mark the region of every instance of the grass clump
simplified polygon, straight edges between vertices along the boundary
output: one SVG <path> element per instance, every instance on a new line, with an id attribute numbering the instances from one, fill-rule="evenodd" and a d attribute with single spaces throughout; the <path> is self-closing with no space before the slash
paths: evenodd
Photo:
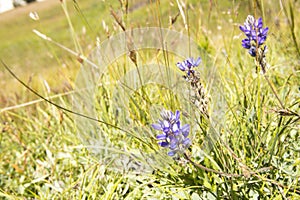
<path id="1" fill-rule="evenodd" d="M 26 19 L 9 19 L 10 23 L 1 21 L 1 26 L 9 32 L 18 32 L 19 28 L 11 24 L 28 24 L 24 30 L 38 29 L 40 38 L 35 35 L 13 35 L 10 39 L 0 30 L 0 37 L 4 40 L 0 47 L 0 58 L 11 67 L 17 75 L 22 74 L 21 79 L 26 80 L 31 72 L 43 74 L 39 82 L 34 74 L 31 80 L 24 83 L 46 98 L 33 101 L 34 96 L 27 90 L 20 88 L 15 91 L 15 98 L 10 92 L 10 87 L 6 87 L 2 95 L 0 151 L 1 158 L 0 179 L 0 196 L 7 199 L 33 198 L 38 199 L 222 199 L 300 199 L 299 130 L 299 48 L 297 32 L 300 22 L 295 16 L 295 11 L 300 8 L 299 3 L 263 1 L 218 1 L 200 2 L 196 1 L 146 2 L 139 1 L 97 2 L 88 0 L 83 2 L 61 1 L 62 11 L 55 5 L 47 12 L 41 11 L 38 27 Z M 264 26 L 269 26 L 268 38 L 263 44 L 268 46 L 268 52 L 264 52 L 262 44 L 248 43 L 257 52 L 249 54 L 241 45 L 242 33 L 238 27 L 243 24 L 248 14 L 253 14 L 256 19 L 262 17 Z M 166 32 L 155 32 L 151 29 L 134 29 L 149 26 L 168 28 Z M 5 84 L 15 83 L 4 69 L 1 73 Z M 261 62 L 263 58 L 270 65 L 262 70 Z M 188 57 L 202 57 L 202 62 L 197 63 Z M 171 110 L 172 114 L 166 111 L 160 115 L 161 110 Z M 180 118 L 176 114 L 175 110 L 180 110 Z M 185 66 L 178 68 L 178 62 Z M 26 70 L 19 66 L 29 66 Z M 51 70 L 42 66 L 52 66 Z M 41 52 L 41 56 L 37 57 L 37 52 Z"/>

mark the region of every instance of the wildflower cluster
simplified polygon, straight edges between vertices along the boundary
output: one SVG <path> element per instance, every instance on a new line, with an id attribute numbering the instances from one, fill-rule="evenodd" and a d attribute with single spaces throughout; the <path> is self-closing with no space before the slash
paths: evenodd
<path id="1" fill-rule="evenodd" d="M 188 124 L 181 126 L 180 117 L 180 113 L 181 112 L 177 111 L 174 113 L 170 111 L 165 111 L 165 110 L 161 112 L 161 115 L 162 119 L 158 121 L 158 124 L 152 124 L 152 127 L 157 130 L 162 131 L 162 134 L 156 136 L 157 139 L 160 140 L 159 145 L 162 147 L 168 147 L 171 151 L 167 152 L 169 156 L 173 156 L 177 153 L 183 153 L 185 149 L 187 149 L 191 144 L 191 140 L 187 137 L 189 134 L 190 129 L 190 125 Z"/>
<path id="2" fill-rule="evenodd" d="M 268 65 L 266 61 L 267 46 L 263 45 L 267 38 L 268 31 L 269 29 L 268 27 L 264 28 L 263 29 L 263 25 L 262 18 L 259 18 L 257 21 L 253 16 L 249 15 L 248 16 L 245 22 L 244 21 L 244 26 L 239 26 L 240 30 L 244 33 L 247 38 L 242 40 L 242 45 L 245 49 L 249 49 L 248 51 L 251 56 L 256 58 L 257 66 L 261 66 L 259 67 L 261 68 L 263 73 L 265 73 L 267 68 L 268 68 Z"/>
<path id="3" fill-rule="evenodd" d="M 191 87 L 191 99 L 193 104 L 197 106 L 201 113 L 208 118 L 209 117 L 208 112 L 208 105 L 209 99 L 206 93 L 205 89 L 200 80 L 200 76 L 199 73 L 192 69 L 199 65 L 201 61 L 201 58 L 199 57 L 195 59 L 191 57 L 187 59 L 182 62 L 177 63 L 177 67 L 182 71 L 186 72 L 186 75 L 183 77 L 187 80 L 186 81 L 190 83 Z"/>
<path id="4" fill-rule="evenodd" d="M 184 153 L 184 150 L 188 148 L 191 144 L 191 140 L 187 137 L 189 133 L 190 129 L 190 125 L 188 123 L 181 127 L 180 118 L 180 114 L 179 110 L 174 113 L 170 111 L 163 111 L 161 114 L 162 120 L 159 120 L 159 124 L 153 124 L 152 127 L 157 130 L 164 132 L 156 137 L 159 141 L 160 139 L 159 145 L 163 147 L 167 147 L 172 151 L 168 152 L 168 156 L 173 156 L 177 153 Z M 178 68 L 186 73 L 184 77 L 187 82 L 191 84 L 192 90 L 192 103 L 196 105 L 199 108 L 200 112 L 208 118 L 208 98 L 206 94 L 205 89 L 201 83 L 200 78 L 200 74 L 193 69 L 198 66 L 201 62 L 201 58 L 199 57 L 195 59 L 191 57 L 187 59 L 182 62 L 177 63 Z"/>
<path id="5" fill-rule="evenodd" d="M 240 26 L 240 30 L 248 37 L 246 39 L 242 40 L 242 46 L 247 49 L 249 49 L 249 54 L 253 57 L 255 57 L 259 47 L 267 40 L 268 27 L 264 28 L 263 27 L 262 17 L 257 20 L 255 20 L 255 18 L 253 16 L 249 15 L 246 20 L 244 24 L 244 26 Z"/>
<path id="6" fill-rule="evenodd" d="M 191 57 L 180 63 L 179 61 L 177 64 L 178 68 L 182 71 L 183 71 L 187 72 L 187 76 L 190 77 L 192 75 L 194 75 L 195 71 L 194 72 L 193 68 L 198 66 L 201 62 L 201 58 L 199 56 L 196 60 Z"/>

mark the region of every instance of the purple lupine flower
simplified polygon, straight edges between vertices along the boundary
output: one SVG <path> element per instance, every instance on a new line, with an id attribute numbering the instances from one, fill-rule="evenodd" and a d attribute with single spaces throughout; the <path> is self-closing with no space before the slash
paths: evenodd
<path id="1" fill-rule="evenodd" d="M 257 56 L 256 55 L 257 49 L 255 48 L 259 47 L 258 48 L 266 41 L 269 28 L 268 27 L 264 28 L 263 27 L 262 17 L 257 20 L 255 20 L 255 18 L 253 16 L 249 15 L 246 20 L 244 24 L 244 26 L 241 26 L 239 27 L 242 32 L 244 32 L 244 33 L 247 38 L 242 40 L 242 46 L 247 49 L 249 49 L 248 53 L 253 57 Z"/>
<path id="2" fill-rule="evenodd" d="M 199 66 L 199 65 L 201 62 L 201 58 L 199 57 L 196 59 L 195 59 L 192 57 L 191 57 L 187 59 L 180 63 L 180 62 L 177 63 L 177 67 L 182 71 L 183 71 L 187 72 L 187 75 L 190 76 L 190 74 L 194 74 L 194 72 L 193 68 Z"/>
<path id="3" fill-rule="evenodd" d="M 162 131 L 162 134 L 157 135 L 156 137 L 159 141 L 160 142 L 158 144 L 162 147 L 168 147 L 171 151 L 167 152 L 169 156 L 173 156 L 177 153 L 183 153 L 185 149 L 187 149 L 191 144 L 191 140 L 187 137 L 189 134 L 190 129 L 190 125 L 188 124 L 181 126 L 180 119 L 180 113 L 178 110 L 174 113 L 170 111 L 162 111 L 161 115 L 162 119 L 158 121 L 158 124 L 152 124 L 152 127 L 156 130 Z"/>
<path id="4" fill-rule="evenodd" d="M 185 61 L 188 63 L 193 67 L 196 67 L 200 64 L 201 60 L 201 58 L 199 57 L 196 59 L 195 59 L 192 57 L 189 58 Z"/>

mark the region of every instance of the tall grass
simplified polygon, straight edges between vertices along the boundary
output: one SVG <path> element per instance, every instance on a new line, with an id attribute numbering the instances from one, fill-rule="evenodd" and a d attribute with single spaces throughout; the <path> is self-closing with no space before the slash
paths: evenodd
<path id="1" fill-rule="evenodd" d="M 83 3 L 75 1 L 62 1 L 62 10 L 66 20 L 63 26 L 70 31 L 66 42 L 62 32 L 56 37 L 52 19 L 47 27 L 41 16 L 39 34 L 39 43 L 44 43 L 57 60 L 58 65 L 52 62 L 48 65 L 59 66 L 64 58 L 70 59 L 70 66 L 63 77 L 69 91 L 53 91 L 51 83 L 59 81 L 55 77 L 37 84 L 24 83 L 44 97 L 43 100 L 31 101 L 29 90 L 18 89 L 15 105 L 1 108 L 1 139 L 0 197 L 7 199 L 203 199 L 300 199 L 300 181 L 299 80 L 299 55 L 297 30 L 300 22 L 295 16 L 296 10 L 300 8 L 299 2 L 267 1 L 244 2 L 228 1 L 174 1 L 170 2 L 152 1 L 146 3 L 142 1 L 96 2 Z M 192 146 L 186 151 L 186 159 L 168 157 L 166 149 L 160 148 L 155 137 L 158 133 L 150 126 L 159 119 L 159 112 L 162 108 L 182 111 L 181 120 L 185 123 L 190 123 Z M 266 75 L 258 73 L 254 61 L 241 46 L 242 37 L 238 27 L 249 13 L 264 17 L 264 23 L 271 29 L 266 43 L 269 48 L 267 59 L 271 66 Z M 175 64 L 185 59 L 182 55 L 202 57 L 203 61 L 198 68 L 206 90 L 210 95 L 210 119 L 201 118 L 186 93 L 189 89 Z M 159 49 L 135 49 L 136 42 L 133 29 L 148 26 L 167 28 L 182 33 L 193 39 L 180 47 L 184 54 L 178 55 L 171 52 L 173 46 L 161 44 Z M 125 34 L 127 40 L 110 48 L 102 48 L 110 38 L 116 38 L 116 34 Z M 2 46 L 0 58 L 12 68 L 11 63 L 20 66 L 22 62 L 7 59 Z M 34 56 L 35 60 L 31 59 L 27 65 L 43 63 L 43 56 Z M 127 52 L 119 57 L 115 57 L 122 45 L 126 46 Z M 14 49 L 13 53 L 23 59 L 24 52 Z M 81 26 L 86 27 L 87 34 L 81 38 Z M 76 79 L 73 68 L 80 69 Z M 38 54 L 34 47 L 29 54 Z M 156 37 L 167 36 L 161 31 Z M 70 8 L 75 10 L 71 17 Z M 18 75 L 20 70 L 12 70 Z M 13 38 L 8 44 L 17 41 Z"/>

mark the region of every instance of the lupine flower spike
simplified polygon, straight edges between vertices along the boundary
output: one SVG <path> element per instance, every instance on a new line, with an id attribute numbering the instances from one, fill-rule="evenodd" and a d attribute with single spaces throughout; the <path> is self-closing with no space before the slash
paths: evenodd
<path id="1" fill-rule="evenodd" d="M 199 57 L 195 59 L 191 57 L 187 59 L 182 62 L 177 62 L 177 67 L 182 71 L 187 72 L 184 76 L 185 80 L 191 84 L 192 92 L 191 96 L 192 98 L 192 103 L 197 106 L 202 114 L 208 118 L 209 118 L 208 111 L 208 105 L 209 99 L 203 86 L 200 80 L 200 76 L 198 72 L 193 69 L 196 67 L 198 67 L 201 62 L 201 58 Z"/>
<path id="2" fill-rule="evenodd" d="M 179 61 L 177 64 L 178 68 L 182 71 L 188 72 L 187 73 L 187 74 L 189 77 L 192 73 L 194 76 L 195 71 L 192 69 L 198 66 L 201 62 L 201 58 L 199 57 L 195 61 L 195 59 L 191 57 L 192 58 L 189 58 L 181 63 Z"/>
<path id="3" fill-rule="evenodd" d="M 255 57 L 258 64 L 261 68 L 263 73 L 265 73 L 267 68 L 268 68 L 267 63 L 265 58 L 266 56 L 267 50 L 267 46 L 263 45 L 267 38 L 268 31 L 269 29 L 268 27 L 264 28 L 263 29 L 263 25 L 262 18 L 259 18 L 257 21 L 253 16 L 249 15 L 248 16 L 245 22 L 244 21 L 244 26 L 239 26 L 240 30 L 244 33 L 247 38 L 242 40 L 242 46 L 246 49 L 248 49 L 249 54 L 253 57 Z"/>
<path id="4" fill-rule="evenodd" d="M 156 138 L 161 141 L 159 141 L 159 145 L 162 147 L 166 147 L 170 149 L 168 153 L 169 156 L 173 156 L 177 153 L 181 154 L 191 145 L 191 141 L 188 137 L 190 129 L 190 125 L 188 124 L 181 126 L 180 117 L 180 113 L 181 112 L 177 111 L 174 113 L 170 111 L 165 111 L 165 110 L 161 112 L 161 115 L 162 119 L 158 121 L 158 124 L 152 124 L 152 127 L 156 130 L 162 131 L 162 134 L 156 136 Z"/>

